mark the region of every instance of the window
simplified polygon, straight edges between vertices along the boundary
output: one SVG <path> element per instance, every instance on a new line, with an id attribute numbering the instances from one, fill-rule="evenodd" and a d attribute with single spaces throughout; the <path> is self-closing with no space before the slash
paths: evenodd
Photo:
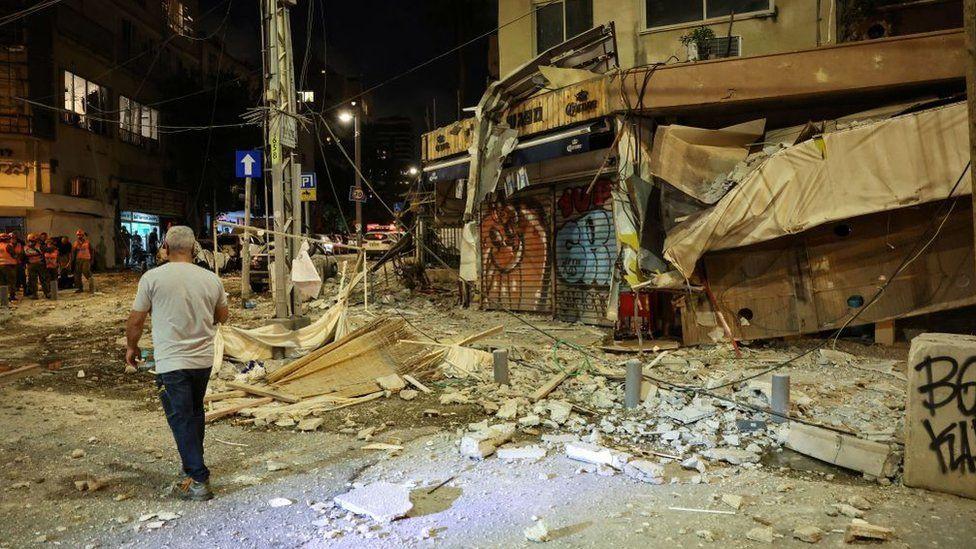
<path id="1" fill-rule="evenodd" d="M 191 34 L 193 26 L 193 20 L 188 8 L 182 0 L 162 0 L 162 5 L 169 28 L 174 32 L 187 37 Z"/>
<path id="2" fill-rule="evenodd" d="M 108 102 L 108 89 L 98 85 L 68 71 L 64 71 L 64 111 L 62 115 L 62 121 L 96 133 L 105 134 L 108 130 L 108 125 L 105 120 L 104 115 Z"/>
<path id="3" fill-rule="evenodd" d="M 560 0 L 543 4 L 537 4 L 535 13 L 536 29 L 536 52 L 541 53 L 593 27 L 592 6 L 592 0 Z"/>
<path id="4" fill-rule="evenodd" d="M 159 115 L 158 110 L 141 104 L 127 97 L 119 95 L 119 119 L 120 137 L 123 141 L 140 146 L 153 147 L 158 143 L 158 123 Z"/>
<path id="5" fill-rule="evenodd" d="M 726 18 L 734 12 L 736 16 L 768 12 L 773 10 L 772 0 L 645 0 L 646 28 L 653 28 L 694 23 L 712 19 Z"/>

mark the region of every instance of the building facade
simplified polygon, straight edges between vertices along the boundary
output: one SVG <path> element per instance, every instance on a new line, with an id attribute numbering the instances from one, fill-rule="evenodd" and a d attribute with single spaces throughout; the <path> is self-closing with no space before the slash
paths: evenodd
<path id="1" fill-rule="evenodd" d="M 160 88 L 163 82 L 181 78 L 187 81 L 209 82 L 218 45 L 193 28 L 199 7 L 195 0 L 68 0 L 0 28 L 0 225 L 7 229 L 72 236 L 78 227 L 88 232 L 95 246 L 98 267 L 115 266 L 120 223 L 139 233 L 162 229 L 167 220 L 182 221 L 188 218 L 187 181 L 179 180 L 167 152 L 167 100 Z M 241 64 L 224 59 L 224 70 L 247 75 Z M 6 13 L 15 13 L 31 2 L 7 2 Z"/>
<path id="2" fill-rule="evenodd" d="M 499 63 L 502 76 L 549 48 L 596 25 L 614 22 L 620 66 L 626 68 L 650 64 L 686 61 L 695 54 L 681 40 L 701 27 L 709 29 L 703 37 L 709 52 L 699 52 L 700 58 L 760 55 L 808 49 L 845 40 L 912 34 L 962 26 L 961 0 L 935 0 L 923 2 L 900 0 L 867 3 L 852 0 L 499 0 Z"/>

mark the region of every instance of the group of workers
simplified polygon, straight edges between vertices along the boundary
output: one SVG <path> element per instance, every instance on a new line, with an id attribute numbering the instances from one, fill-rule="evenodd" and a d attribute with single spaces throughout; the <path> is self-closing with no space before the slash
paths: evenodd
<path id="1" fill-rule="evenodd" d="M 76 233 L 76 240 L 68 245 L 68 237 L 62 237 L 60 241 L 44 232 L 38 233 L 28 233 L 26 241 L 20 240 L 15 233 L 0 233 L 0 287 L 6 287 L 8 299 L 12 302 L 17 300 L 18 281 L 23 280 L 24 297 L 30 296 L 34 299 L 39 299 L 41 291 L 46 298 L 51 298 L 51 281 L 58 281 L 63 273 L 73 272 L 76 292 L 84 292 L 83 279 L 87 280 L 89 292 L 94 290 L 91 268 L 93 253 L 92 245 L 85 231 L 78 229 Z"/>

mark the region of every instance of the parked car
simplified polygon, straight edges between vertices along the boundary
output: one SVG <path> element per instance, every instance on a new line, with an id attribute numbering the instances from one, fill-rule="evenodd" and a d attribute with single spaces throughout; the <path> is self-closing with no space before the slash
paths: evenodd
<path id="1" fill-rule="evenodd" d="M 371 231 L 364 235 L 363 247 L 367 257 L 381 256 L 392 248 L 393 244 L 398 240 L 399 234 L 386 231 Z"/>

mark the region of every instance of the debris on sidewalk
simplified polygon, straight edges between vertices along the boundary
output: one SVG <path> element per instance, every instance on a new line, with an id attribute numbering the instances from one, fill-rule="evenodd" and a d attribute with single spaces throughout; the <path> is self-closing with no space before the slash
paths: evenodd
<path id="1" fill-rule="evenodd" d="M 527 540 L 539 543 L 550 541 L 550 532 L 547 526 L 542 519 L 537 519 L 532 526 L 528 527 L 524 530 L 524 535 Z"/>
<path id="2" fill-rule="evenodd" d="M 484 459 L 494 453 L 498 447 L 511 439 L 515 432 L 515 425 L 511 423 L 501 423 L 479 429 L 462 437 L 460 444 L 460 452 L 462 456 L 474 459 Z"/>
<path id="3" fill-rule="evenodd" d="M 387 482 L 375 482 L 370 484 L 354 488 L 349 492 L 337 496 L 333 499 L 337 505 L 354 514 L 365 515 L 380 523 L 388 523 L 407 514 L 413 507 L 408 488 Z"/>
<path id="4" fill-rule="evenodd" d="M 845 543 L 856 543 L 860 541 L 874 542 L 881 541 L 887 541 L 891 539 L 893 535 L 893 530 L 889 528 L 871 524 L 864 520 L 855 517 L 846 528 L 844 538 Z"/>

